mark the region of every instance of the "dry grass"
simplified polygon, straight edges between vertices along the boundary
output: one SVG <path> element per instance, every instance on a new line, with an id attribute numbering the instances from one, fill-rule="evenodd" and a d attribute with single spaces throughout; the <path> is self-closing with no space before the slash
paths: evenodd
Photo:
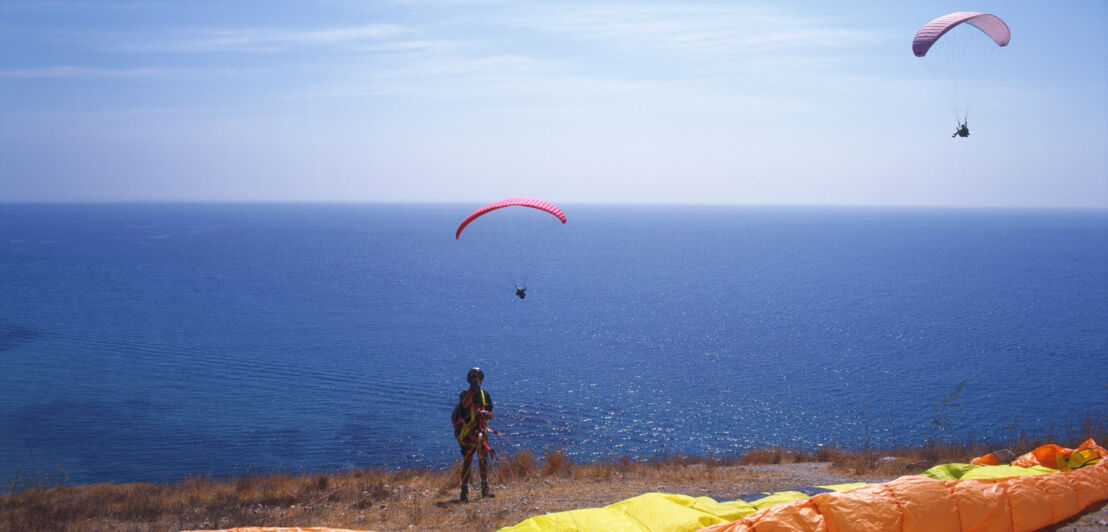
<path id="1" fill-rule="evenodd" d="M 482 500 L 477 489 L 470 492 L 477 500 L 465 505 L 456 501 L 460 464 L 447 471 L 413 470 L 390 472 L 369 469 L 329 474 L 253 475 L 227 480 L 193 477 L 171 484 L 101 484 L 82 486 L 38 487 L 0 497 L 0 530 L 57 530 L 167 531 L 255 526 L 324 526 L 364 530 L 448 529 L 455 530 L 491 530 L 516 523 L 534 515 L 577 508 L 601 506 L 652 490 L 730 498 L 752 493 L 851 481 L 879 481 L 919 472 L 938 462 L 962 462 L 1004 446 L 1020 454 L 1046 441 L 1024 437 L 999 445 L 970 444 L 862 451 L 827 449 L 811 454 L 783 448 L 759 449 L 734 458 L 712 458 L 678 455 L 647 461 L 628 458 L 576 465 L 564 451 L 547 452 L 540 461 L 527 452 L 501 458 L 494 466 L 492 484 L 499 496 Z M 1104 421 L 1085 423 L 1066 438 L 1055 438 L 1050 441 L 1073 447 L 1089 436 L 1108 442 Z"/>
<path id="2" fill-rule="evenodd" d="M 205 529 L 244 526 L 323 526 L 371 530 L 434 529 L 489 530 L 512 524 L 537 514 L 612 503 L 648 491 L 689 492 L 706 489 L 718 483 L 728 483 L 741 494 L 770 488 L 754 482 L 757 475 L 745 470 L 735 462 L 682 457 L 651 461 L 624 460 L 574 465 L 564 452 L 548 452 L 540 462 L 526 452 L 502 459 L 495 467 L 493 486 L 499 497 L 463 504 L 457 503 L 459 465 L 448 471 L 418 471 L 390 472 L 366 470 L 325 475 L 255 475 L 223 481 L 196 476 L 173 484 L 104 484 L 31 489 L 17 494 L 0 496 L 0 530 L 109 530 L 128 531 Z"/>

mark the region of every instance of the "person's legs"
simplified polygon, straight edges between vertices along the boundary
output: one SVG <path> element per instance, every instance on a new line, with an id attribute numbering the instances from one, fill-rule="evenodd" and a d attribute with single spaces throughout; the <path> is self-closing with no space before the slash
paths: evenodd
<path id="1" fill-rule="evenodd" d="M 478 461 L 481 480 L 481 487 L 482 497 L 488 498 L 496 496 L 489 491 L 488 482 L 488 451 L 482 448 L 478 453 Z"/>
<path id="2" fill-rule="evenodd" d="M 468 489 L 471 475 L 471 471 L 474 451 L 476 449 L 470 448 L 462 448 L 463 460 L 461 474 L 460 501 L 467 502 L 468 498 Z M 482 476 L 482 480 L 484 477 L 484 465 L 481 466 Z M 478 464 L 482 464 L 481 459 Z"/>

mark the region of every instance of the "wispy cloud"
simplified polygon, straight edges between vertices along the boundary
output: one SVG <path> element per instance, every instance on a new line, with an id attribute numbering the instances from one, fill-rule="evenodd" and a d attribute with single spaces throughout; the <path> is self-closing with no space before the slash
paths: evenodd
<path id="1" fill-rule="evenodd" d="M 114 51 L 164 53 L 205 53 L 228 52 L 267 53 L 284 52 L 306 47 L 367 46 L 381 45 L 407 33 L 407 29 L 401 26 L 386 24 L 373 24 L 361 26 L 298 30 L 241 28 L 237 29 L 209 29 L 179 30 L 169 34 L 128 36 L 102 35 L 96 38 L 98 47 Z"/>
<path id="2" fill-rule="evenodd" d="M 554 34 L 570 39 L 591 42 L 601 41 L 608 47 L 666 53 L 701 53 L 709 57 L 773 49 L 822 47 L 847 48 L 872 43 L 879 39 L 888 38 L 887 34 L 871 30 L 836 26 L 834 21 L 805 17 L 795 13 L 737 5 L 654 5 L 628 4 L 616 6 L 600 6 L 585 3 L 572 9 L 538 9 L 502 19 L 502 24 L 540 33 Z"/>
<path id="3" fill-rule="evenodd" d="M 570 7 L 524 4 L 505 10 L 478 4 L 479 9 L 463 9 L 448 4 L 442 14 L 419 21 L 400 24 L 386 21 L 345 27 L 304 28 L 179 28 L 167 33 L 91 35 L 89 45 L 105 50 L 135 52 L 208 53 L 220 52 L 277 53 L 312 47 L 379 52 L 442 51 L 505 45 L 512 35 L 504 35 L 504 31 L 568 46 L 591 46 L 593 51 L 610 54 L 631 53 L 661 57 L 680 57 L 693 62 L 706 62 L 722 58 L 784 50 L 840 50 L 874 43 L 890 36 L 874 30 L 840 26 L 826 20 L 801 17 L 793 13 L 734 5 L 656 5 L 626 4 L 607 7 L 586 3 Z M 459 37 L 458 28 L 465 28 L 465 33 Z"/>
<path id="4" fill-rule="evenodd" d="M 98 11 L 111 10 L 136 10 L 164 6 L 167 2 L 159 1 L 145 1 L 141 0 L 129 1 L 87 0 L 24 0 L 6 2 L 0 5 L 0 12 L 7 11 L 15 12 L 20 11 L 40 11 L 44 12 L 55 11 L 92 10 Z"/>
<path id="5" fill-rule="evenodd" d="M 166 68 L 144 68 L 122 69 L 93 68 L 74 66 L 50 66 L 37 68 L 6 70 L 0 70 L 0 79 L 24 80 L 49 79 L 121 80 L 156 79 L 166 79 L 188 75 L 188 71 L 180 69 Z"/>
<path id="6" fill-rule="evenodd" d="M 676 92 L 686 97 L 711 98 L 742 80 L 768 85 L 804 74 L 806 80 L 826 79 L 859 48 L 889 37 L 881 32 L 837 26 L 832 20 L 808 19 L 777 11 L 726 5 L 653 5 L 625 4 L 617 6 L 576 5 L 571 8 L 523 4 L 509 11 L 449 14 L 411 30 L 432 37 L 456 27 L 471 28 L 469 40 L 455 40 L 425 56 L 394 61 L 378 58 L 371 73 L 335 85 L 351 91 L 377 95 L 414 94 L 456 99 L 467 95 L 557 94 L 562 95 L 656 95 L 661 99 Z"/>
<path id="7" fill-rule="evenodd" d="M 590 109 L 590 113 L 603 109 L 632 108 L 636 109 L 695 108 L 773 107 L 779 109 L 809 108 L 783 95 L 765 95 L 737 92 L 711 84 L 689 83 L 687 79 L 638 79 L 612 74 L 584 73 L 574 71 L 571 65 L 558 61 L 522 55 L 464 58 L 432 58 L 395 65 L 389 68 L 367 69 L 358 74 L 320 84 L 310 89 L 312 97 L 394 97 L 409 101 L 438 102 L 467 102 L 468 108 L 527 109 L 527 113 L 564 112 L 568 109 Z"/>
<path id="8" fill-rule="evenodd" d="M 206 77 L 239 75 L 259 66 L 274 75 L 257 93 L 277 98 L 404 96 L 410 98 L 490 104 L 506 100 L 612 102 L 631 97 L 662 103 L 668 99 L 726 102 L 740 85 L 743 100 L 768 99 L 783 107 L 788 96 L 764 88 L 792 84 L 791 79 L 827 80 L 838 66 L 859 48 L 887 37 L 876 31 L 842 25 L 842 21 L 803 17 L 777 9 L 726 4 L 576 4 L 570 5 L 465 3 L 440 5 L 419 17 L 374 14 L 363 18 L 366 24 L 270 27 L 170 27 L 158 32 L 143 30 L 120 32 L 103 28 L 63 38 L 73 47 L 101 53 L 57 62 L 67 65 L 0 71 L 2 79 L 153 80 L 187 76 Z M 135 61 L 153 64 L 147 68 L 105 68 L 101 65 L 134 65 Z M 265 63 L 234 54 L 265 56 Z"/>

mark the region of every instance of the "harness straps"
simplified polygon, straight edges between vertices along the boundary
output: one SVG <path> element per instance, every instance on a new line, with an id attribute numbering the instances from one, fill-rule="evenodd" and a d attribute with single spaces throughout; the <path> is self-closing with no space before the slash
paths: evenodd
<path id="1" fill-rule="evenodd" d="M 466 441 L 475 428 L 479 439 L 486 429 L 486 422 L 477 412 L 489 403 L 485 390 L 481 390 L 481 401 L 479 404 L 471 402 L 470 407 L 464 407 L 460 404 L 458 405 L 467 411 L 459 415 L 455 421 L 455 425 L 460 425 L 460 427 L 456 427 L 456 436 L 459 442 L 463 447 L 468 446 Z M 488 447 L 487 441 L 485 441 L 483 446 Z"/>

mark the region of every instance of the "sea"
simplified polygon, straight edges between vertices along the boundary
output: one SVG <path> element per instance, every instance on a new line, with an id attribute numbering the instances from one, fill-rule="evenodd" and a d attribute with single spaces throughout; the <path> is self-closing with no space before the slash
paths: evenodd
<path id="1" fill-rule="evenodd" d="M 481 367 L 494 407 L 491 442 L 499 454 L 564 452 L 578 462 L 685 455 L 732 458 L 752 449 L 778 446 L 799 449 L 917 446 L 936 441 L 1007 441 L 1017 435 L 1078 433 L 1083 420 L 1108 416 L 1108 223 L 1106 210 L 832 207 L 562 205 L 567 223 L 536 209 L 513 207 L 489 212 L 454 238 L 458 224 L 481 204 L 34 204 L 0 203 L 0 486 L 64 473 L 66 483 L 169 482 L 198 475 L 218 478 L 269 472 L 330 472 L 361 468 L 448 468 L 460 458 L 449 419 L 470 367 Z"/>

